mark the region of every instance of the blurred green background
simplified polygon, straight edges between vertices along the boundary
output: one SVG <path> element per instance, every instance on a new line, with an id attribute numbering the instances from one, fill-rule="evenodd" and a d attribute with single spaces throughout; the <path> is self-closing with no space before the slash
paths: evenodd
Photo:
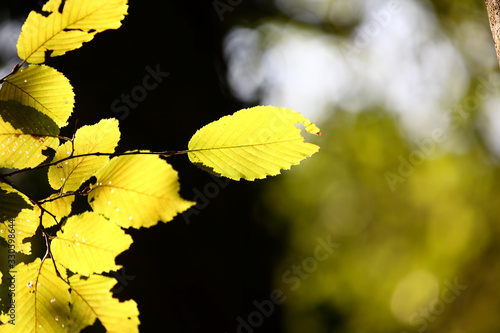
<path id="1" fill-rule="evenodd" d="M 130 1 L 130 13 L 120 30 L 102 34 L 82 49 L 48 62 L 68 76 L 75 87 L 79 125 L 96 122 L 101 118 L 121 116 L 110 109 L 111 102 L 143 80 L 145 66 L 159 65 L 171 75 L 121 122 L 122 149 L 143 148 L 154 150 L 183 149 L 197 127 L 244 107 L 269 104 L 294 109 L 318 124 L 324 135 L 306 138 L 322 146 L 318 153 L 280 176 L 254 183 L 216 182 L 181 158 L 170 161 L 179 170 L 183 197 L 190 199 L 217 183 L 218 193 L 197 208 L 197 213 L 147 230 L 130 231 L 136 243 L 119 260 L 128 276 L 116 297 L 138 300 L 143 332 L 223 332 L 285 332 L 290 333 L 371 332 L 412 332 L 491 333 L 500 331 L 499 245 L 500 181 L 500 77 L 484 1 L 351 0 L 195 1 L 186 2 Z M 40 10 L 37 1 L 18 1 L 2 5 L 1 49 L 14 49 L 19 22 L 30 10 Z M 5 74 L 17 62 L 2 53 Z M 28 179 L 24 186 L 37 193 L 36 180 Z"/>
<path id="2" fill-rule="evenodd" d="M 266 188 L 264 200 L 272 216 L 267 222 L 270 232 L 286 232 L 288 249 L 274 272 L 275 285 L 283 289 L 288 299 L 283 304 L 284 332 L 500 332 L 498 279 L 500 271 L 496 258 L 498 252 L 499 178 L 498 159 L 500 131 L 498 67 L 483 1 L 277 1 L 288 17 L 271 18 L 252 26 L 235 30 L 229 40 L 239 40 L 257 54 L 250 60 L 231 54 L 235 72 L 241 72 L 240 65 L 255 66 L 249 77 L 256 78 L 260 103 L 286 105 L 318 119 L 324 135 L 319 141 L 321 152 Z M 319 238 L 329 237 L 339 245 L 326 261 L 311 260 Z M 296 273 L 297 283 L 293 284 L 285 271 L 296 264 L 308 274 Z M 238 91 L 243 95 L 248 84 L 235 75 Z M 281 220 L 281 229 L 274 224 Z"/>

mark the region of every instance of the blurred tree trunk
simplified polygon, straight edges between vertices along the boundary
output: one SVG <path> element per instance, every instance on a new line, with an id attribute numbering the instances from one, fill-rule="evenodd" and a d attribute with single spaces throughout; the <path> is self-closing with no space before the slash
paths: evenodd
<path id="1" fill-rule="evenodd" d="M 485 0 L 486 8 L 487 8 L 491 31 L 495 46 L 497 57 L 499 61 L 500 66 L 500 2 L 497 0 Z"/>

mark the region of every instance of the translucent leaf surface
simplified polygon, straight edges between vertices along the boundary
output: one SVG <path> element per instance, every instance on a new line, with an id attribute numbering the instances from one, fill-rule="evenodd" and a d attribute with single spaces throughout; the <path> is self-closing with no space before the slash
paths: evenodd
<path id="1" fill-rule="evenodd" d="M 46 229 L 58 223 L 60 223 L 61 219 L 67 216 L 71 213 L 72 206 L 71 206 L 75 198 L 73 195 L 69 196 L 64 196 L 62 197 L 58 194 L 54 194 L 45 200 L 48 200 L 41 205 L 46 210 L 42 217 L 42 224 Z M 39 207 L 35 206 L 36 217 L 40 216 L 41 210 Z M 45 213 L 47 212 L 51 214 Z"/>
<path id="2" fill-rule="evenodd" d="M 132 238 L 128 235 L 118 226 L 95 212 L 85 212 L 84 214 L 71 216 L 66 222 L 61 231 L 57 231 L 57 237 L 51 241 L 51 247 L 52 253 L 56 261 L 72 271 L 85 275 L 89 275 L 93 273 L 108 272 L 122 267 L 115 264 L 115 260 L 116 256 L 128 248 L 132 242 Z"/>
<path id="3" fill-rule="evenodd" d="M 8 279 L 5 284 L 2 287 L 3 279 L 2 280 L 3 275 L 1 271 L 0 272 L 0 304 L 3 304 L 8 302 L 8 295 L 7 292 L 2 292 L 2 288 L 4 288 L 8 285 L 10 281 Z M 2 323 L 6 323 L 11 319 L 9 315 L 8 316 L 8 312 L 6 313 L 2 313 L 2 311 L 0 311 L 0 325 L 1 327 Z M 7 302 L 3 301 L 2 303 L 2 297 L 7 300 Z M 5 293 L 7 296 L 3 295 L 1 295 Z"/>
<path id="4" fill-rule="evenodd" d="M 0 101 L 0 167 L 11 168 L 27 168 L 36 166 L 44 161 L 46 158 L 42 151 L 50 147 L 55 149 L 59 143 L 59 139 L 55 136 L 59 135 L 59 128 L 52 119 L 31 107 L 23 105 L 15 101 Z"/>
<path id="5" fill-rule="evenodd" d="M 155 155 L 126 155 L 113 158 L 106 166 L 97 173 L 97 183 L 91 187 L 91 191 L 88 196 L 90 204 L 94 210 L 109 218 L 120 226 L 137 228 L 155 225 L 159 221 L 168 222 L 176 215 L 186 210 L 196 203 L 182 199 L 179 195 L 179 185 L 177 172 L 167 163 Z"/>
<path id="6" fill-rule="evenodd" d="M 64 161 L 59 164 L 49 167 L 48 175 L 49 183 L 54 189 L 59 189 L 64 186 L 63 191 L 76 191 L 81 185 L 84 182 L 91 177 L 109 160 L 109 156 L 85 156 Z M 88 126 L 84 126 L 78 129 L 75 135 L 73 156 L 98 152 L 105 153 L 113 153 L 117 145 L 120 137 L 117 119 L 103 119 L 97 124 Z M 71 142 L 67 142 L 57 148 L 53 161 L 58 161 L 70 156 L 73 148 Z"/>
<path id="7" fill-rule="evenodd" d="M 12 100 L 17 101 L 24 105 L 30 106 L 51 118 L 57 126 L 62 127 L 67 124 L 67 120 L 72 112 L 74 104 L 74 93 L 68 79 L 61 73 L 50 67 L 42 65 L 40 66 L 33 65 L 26 68 L 19 69 L 17 73 L 7 77 L 0 90 L 0 100 Z"/>
<path id="8" fill-rule="evenodd" d="M 91 40 L 96 33 L 109 29 L 116 29 L 121 26 L 121 21 L 127 13 L 127 0 L 76 0 L 66 1 L 61 9 L 61 0 L 49 0 L 41 9 L 49 15 L 44 15 L 31 11 L 24 25 L 17 44 L 18 54 L 20 58 L 31 63 L 44 63 L 46 52 L 49 51 L 50 56 L 60 56 L 67 52 L 81 47 L 83 43 Z"/>
<path id="9" fill-rule="evenodd" d="M 32 237 L 35 233 L 38 226 L 36 215 L 27 197 L 21 193 L 4 183 L 0 183 L 0 237 L 4 238 L 10 249 L 26 254 L 31 254 L 31 242 L 25 242 L 26 238 Z"/>
<path id="10" fill-rule="evenodd" d="M 138 327 L 139 324 L 137 304 L 132 300 L 121 302 L 117 299 L 112 297 L 110 290 L 117 282 L 115 279 L 98 275 L 92 275 L 87 278 L 82 278 L 78 275 L 74 275 L 69 280 L 72 288 L 71 295 L 71 320 L 68 332 L 78 332 L 85 327 L 93 324 L 96 318 L 98 318 L 107 331 L 119 333 L 128 332 L 139 332 Z"/>
<path id="11" fill-rule="evenodd" d="M 194 134 L 188 145 L 188 156 L 192 163 L 220 175 L 236 180 L 242 179 L 251 180 L 265 178 L 266 176 L 279 174 L 280 170 L 287 169 L 318 151 L 319 147 L 313 144 L 304 142 L 304 138 L 300 135 L 301 130 L 294 125 L 302 124 L 309 133 L 320 135 L 319 128 L 301 115 L 289 109 L 280 108 L 269 106 L 259 106 L 252 108 L 240 110 L 232 115 L 224 117 L 203 127 Z"/>
<path id="12" fill-rule="evenodd" d="M 18 216 L 8 221 L 0 223 L 0 236 L 6 240 L 9 246 L 12 244 L 12 240 L 14 240 L 15 251 L 27 254 L 31 254 L 31 243 L 26 241 L 26 239 L 31 237 L 35 234 L 38 227 L 37 219 L 35 213 L 32 209 L 23 209 L 18 215 Z"/>
<path id="13" fill-rule="evenodd" d="M 68 317 L 70 312 L 69 305 L 70 298 L 69 287 L 66 283 L 57 276 L 53 263 L 50 259 L 43 262 L 38 257 L 34 262 L 27 264 L 22 263 L 17 266 L 9 273 L 15 277 L 16 283 L 16 296 L 15 294 L 16 308 L 15 325 L 7 324 L 1 328 L 2 333 L 7 332 L 23 333 L 46 332 L 67 332 Z M 62 275 L 66 272 L 59 267 L 58 270 Z"/>

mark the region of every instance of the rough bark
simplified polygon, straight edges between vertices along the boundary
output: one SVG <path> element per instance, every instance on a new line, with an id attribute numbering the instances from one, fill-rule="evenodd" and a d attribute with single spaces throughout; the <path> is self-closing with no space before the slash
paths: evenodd
<path id="1" fill-rule="evenodd" d="M 500 66 L 500 0 L 485 0 L 485 2 L 488 14 L 492 35 L 494 42 L 498 61 Z"/>

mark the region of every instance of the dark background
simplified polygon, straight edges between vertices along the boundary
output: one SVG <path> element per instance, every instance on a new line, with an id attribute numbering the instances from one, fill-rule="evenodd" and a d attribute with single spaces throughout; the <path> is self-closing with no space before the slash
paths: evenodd
<path id="1" fill-rule="evenodd" d="M 156 151 L 185 149 L 190 138 L 198 128 L 212 121 L 250 105 L 243 105 L 230 94 L 225 78 L 225 63 L 222 54 L 222 41 L 225 33 L 238 22 L 249 23 L 274 12 L 272 7 L 244 0 L 225 13 L 222 22 L 210 1 L 133 1 L 129 2 L 129 12 L 120 29 L 105 31 L 79 49 L 58 57 L 47 60 L 46 64 L 57 69 L 67 76 L 74 88 L 76 101 L 74 112 L 63 134 L 72 135 L 77 119 L 79 126 L 96 123 L 103 118 L 120 117 L 121 140 L 117 151 L 141 148 Z M 134 242 L 130 249 L 118 257 L 117 262 L 124 266 L 114 295 L 121 299 L 134 299 L 138 304 L 142 332 L 236 332 L 238 316 L 246 318 L 255 308 L 252 302 L 270 299 L 272 268 L 283 246 L 282 241 L 269 236 L 263 221 L 266 213 L 258 202 L 258 193 L 264 182 L 232 182 L 220 189 L 218 193 L 198 215 L 191 214 L 187 223 L 181 214 L 172 221 L 146 229 L 127 231 L 133 236 Z M 149 91 L 145 99 L 125 117 L 123 112 L 113 112 L 111 104 L 123 94 L 130 94 L 134 87 L 142 85 L 147 66 L 170 73 L 156 89 Z M 182 197 L 193 201 L 196 189 L 203 193 L 206 185 L 216 183 L 209 175 L 189 163 L 187 156 L 170 157 L 169 161 L 179 173 Z M 1 2 L 0 10 L 12 19 L 24 19 L 31 10 L 40 10 L 39 1 L 16 1 Z M 278 308 L 255 332 L 280 332 L 280 309 Z M 84 331 L 105 331 L 101 326 L 100 330 L 88 329 Z"/>

